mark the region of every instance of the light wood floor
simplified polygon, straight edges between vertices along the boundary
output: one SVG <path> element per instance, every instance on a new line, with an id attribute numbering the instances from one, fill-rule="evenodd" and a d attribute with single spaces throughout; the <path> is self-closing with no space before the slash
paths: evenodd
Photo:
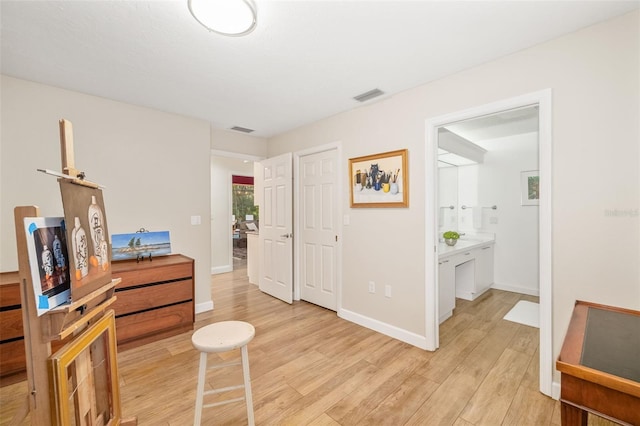
<path id="1" fill-rule="evenodd" d="M 231 273 L 213 276 L 212 294 L 216 309 L 197 316 L 196 329 L 212 322 L 224 320 L 245 320 L 256 326 L 256 336 L 249 346 L 249 352 L 256 423 L 264 425 L 560 425 L 559 403 L 538 392 L 538 329 L 506 321 L 501 318 L 520 299 L 537 301 L 531 297 L 492 289 L 475 302 L 459 300 L 454 317 L 441 325 L 441 348 L 433 354 L 338 318 L 335 313 L 305 302 L 288 305 L 262 293 L 246 279 L 246 269 L 241 268 Z M 138 416 L 138 425 L 165 425 L 180 426 L 192 424 L 198 361 L 198 353 L 190 344 L 190 332 L 118 354 L 123 417 Z M 246 424 L 246 414 L 243 403 L 204 410 L 203 424 L 237 425 Z M 25 398 L 26 384 L 21 382 L 1 389 L 0 424 L 6 425 Z M 212 370 L 209 376 L 209 385 L 225 386 L 241 381 L 240 371 Z M 240 355 L 234 352 L 221 355 L 226 360 Z M 603 424 L 590 418 L 590 424 Z"/>

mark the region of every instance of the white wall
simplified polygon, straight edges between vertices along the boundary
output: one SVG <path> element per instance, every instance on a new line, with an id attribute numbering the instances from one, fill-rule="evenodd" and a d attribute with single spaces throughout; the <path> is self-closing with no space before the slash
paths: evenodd
<path id="1" fill-rule="evenodd" d="M 484 141 L 482 145 L 487 151 L 482 164 L 459 167 L 460 205 L 489 207 L 496 204 L 497 210 L 482 208 L 482 223 L 478 229 L 474 225 L 472 209 L 460 210 L 459 214 L 460 228 L 465 233 L 485 232 L 494 234 L 496 239 L 494 258 L 494 288 L 534 295 L 539 295 L 538 252 L 538 206 L 521 206 L 520 172 L 538 169 L 538 133 L 526 134 Z M 475 194 L 472 198 L 467 198 L 464 194 L 470 190 Z"/>
<path id="2" fill-rule="evenodd" d="M 210 196 L 209 173 L 210 131 L 208 122 L 144 108 L 0 75 L 1 83 L 1 109 L 0 208 L 1 216 L 0 271 L 17 271 L 17 259 L 13 210 L 17 205 L 39 205 L 42 216 L 57 216 L 63 214 L 59 188 L 56 178 L 37 172 L 37 167 L 61 171 L 61 165 L 58 121 L 64 117 L 73 123 L 76 167 L 87 172 L 87 179 L 107 186 L 103 191 L 108 228 L 111 234 L 134 232 L 142 227 L 153 231 L 170 230 L 173 251 L 194 258 L 196 271 L 196 305 L 205 306 L 211 303 L 210 282 Z M 192 227 L 190 219 L 194 215 L 202 216 L 201 225 Z"/>
<path id="3" fill-rule="evenodd" d="M 211 130 L 211 148 L 215 150 L 247 155 L 256 157 L 265 158 L 267 153 L 267 140 L 263 138 L 253 136 L 235 131 L 213 128 Z"/>
<path id="4" fill-rule="evenodd" d="M 214 274 L 233 271 L 231 230 L 231 203 L 232 175 L 253 176 L 253 162 L 249 162 L 236 158 L 223 157 L 213 155 L 211 159 L 211 227 L 212 232 L 211 245 L 212 260 L 210 272 Z"/>
<path id="5" fill-rule="evenodd" d="M 640 215 L 606 216 L 606 209 L 639 209 L 640 194 L 635 184 L 640 181 L 639 146 L 639 109 L 640 41 L 639 13 L 635 11 L 625 15 L 379 101 L 326 119 L 270 139 L 268 148 L 270 156 L 339 140 L 343 145 L 345 171 L 348 158 L 403 148 L 409 148 L 410 207 L 406 209 L 349 209 L 348 192 L 343 195 L 343 211 L 350 216 L 350 225 L 344 227 L 343 250 L 343 307 L 377 323 L 425 336 L 424 276 L 432 276 L 434 271 L 425 271 L 425 221 L 424 170 L 425 120 L 439 116 L 549 88 L 553 89 L 553 353 L 557 357 L 576 298 L 631 308 L 640 309 L 640 222 Z M 367 293 L 367 282 L 371 279 L 394 286 L 393 298 L 389 299 L 379 292 L 373 295 Z M 611 243 L 611 235 L 619 236 L 615 244 Z"/>

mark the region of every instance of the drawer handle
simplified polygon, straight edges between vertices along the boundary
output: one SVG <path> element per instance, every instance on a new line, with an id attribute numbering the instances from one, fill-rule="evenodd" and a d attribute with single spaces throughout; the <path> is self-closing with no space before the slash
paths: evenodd
<path id="1" fill-rule="evenodd" d="M 483 247 L 482 250 L 490 249 L 492 247 L 488 246 L 487 247 Z"/>
<path id="2" fill-rule="evenodd" d="M 449 260 L 445 260 L 441 262 L 439 263 L 441 264 L 450 262 L 449 261 Z"/>
<path id="3" fill-rule="evenodd" d="M 471 254 L 472 253 L 468 252 L 463 254 L 465 255 L 466 256 L 467 256 Z"/>

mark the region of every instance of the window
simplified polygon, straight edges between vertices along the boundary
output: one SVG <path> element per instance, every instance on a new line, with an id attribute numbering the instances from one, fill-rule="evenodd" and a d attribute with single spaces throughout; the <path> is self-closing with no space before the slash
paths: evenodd
<path id="1" fill-rule="evenodd" d="M 254 221 L 259 221 L 259 214 L 258 207 L 254 205 L 254 192 L 253 177 L 240 176 L 232 175 L 232 213 L 238 222 L 246 220 L 247 215 L 252 215 Z"/>

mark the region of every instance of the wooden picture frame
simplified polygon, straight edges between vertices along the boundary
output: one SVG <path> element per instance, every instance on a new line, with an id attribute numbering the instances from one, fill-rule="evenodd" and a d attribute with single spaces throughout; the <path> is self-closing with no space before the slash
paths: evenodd
<path id="1" fill-rule="evenodd" d="M 532 171 L 525 171 L 521 172 L 521 183 L 520 181 L 521 189 L 521 206 L 530 206 L 539 205 L 539 172 L 537 169 Z"/>
<path id="2" fill-rule="evenodd" d="M 121 413 L 116 352 L 115 315 L 113 310 L 109 310 L 104 316 L 74 340 L 63 347 L 49 358 L 49 364 L 52 405 L 52 417 L 55 425 L 86 424 L 87 419 L 91 420 L 90 424 L 120 424 Z"/>
<path id="3" fill-rule="evenodd" d="M 350 191 L 350 207 L 355 208 L 380 207 L 396 207 L 405 208 L 409 206 L 408 154 L 407 148 L 383 153 L 364 156 L 349 159 Z"/>

